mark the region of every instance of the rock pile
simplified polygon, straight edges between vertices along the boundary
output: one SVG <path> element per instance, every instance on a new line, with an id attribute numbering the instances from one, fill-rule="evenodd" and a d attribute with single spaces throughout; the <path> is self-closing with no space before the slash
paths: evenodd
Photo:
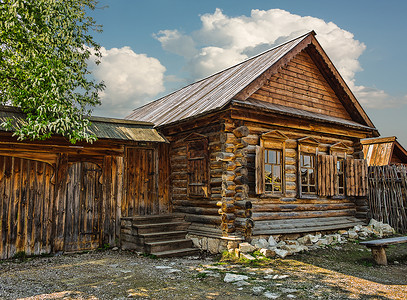
<path id="1" fill-rule="evenodd" d="M 250 260 L 255 258 L 247 254 L 257 251 L 265 257 L 279 257 L 284 258 L 289 255 L 318 248 L 340 244 L 359 239 L 365 239 L 371 237 L 376 237 L 380 238 L 392 235 L 395 233 L 394 229 L 389 225 L 372 219 L 367 226 L 358 225 L 348 230 L 340 230 L 336 233 L 323 235 L 321 233 L 309 234 L 302 236 L 297 235 L 285 236 L 270 236 L 268 239 L 264 238 L 255 238 L 250 242 L 240 243 L 237 248 L 233 247 L 229 247 L 229 252 L 234 252 L 239 256 Z"/>

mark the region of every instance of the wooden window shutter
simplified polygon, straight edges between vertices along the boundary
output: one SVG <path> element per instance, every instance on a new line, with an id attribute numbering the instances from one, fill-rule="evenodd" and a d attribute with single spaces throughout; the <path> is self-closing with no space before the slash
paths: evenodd
<path id="1" fill-rule="evenodd" d="M 265 192 L 264 173 L 264 147 L 258 146 L 256 146 L 255 170 L 255 176 L 256 184 L 255 188 L 256 190 L 256 194 L 262 194 Z"/>
<path id="2" fill-rule="evenodd" d="M 329 196 L 333 196 L 337 194 L 336 178 L 337 174 L 337 168 L 336 166 L 337 160 L 336 156 L 331 155 L 327 155 L 319 154 L 318 157 L 318 162 L 317 166 L 318 170 L 318 195 L 326 197 Z"/>
<path id="3" fill-rule="evenodd" d="M 368 187 L 368 178 L 367 180 L 368 172 L 367 163 L 365 159 L 360 159 L 346 158 L 346 191 L 348 196 L 366 196 Z"/>

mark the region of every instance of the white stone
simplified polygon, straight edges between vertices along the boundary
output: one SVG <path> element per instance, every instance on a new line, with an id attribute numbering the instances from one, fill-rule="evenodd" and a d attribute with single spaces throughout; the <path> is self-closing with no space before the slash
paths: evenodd
<path id="1" fill-rule="evenodd" d="M 252 245 L 246 242 L 242 243 L 239 244 L 239 249 L 241 253 L 245 253 L 252 252 L 256 250 L 256 249 L 257 248 Z"/>
<path id="2" fill-rule="evenodd" d="M 349 230 L 348 233 L 348 237 L 351 239 L 356 239 L 358 238 L 358 234 L 354 231 L 353 230 Z"/>
<path id="3" fill-rule="evenodd" d="M 277 243 L 274 238 L 273 236 L 270 236 L 268 240 L 268 243 L 270 247 L 276 246 L 277 244 Z"/>
<path id="4" fill-rule="evenodd" d="M 309 235 L 306 235 L 298 239 L 297 240 L 299 244 L 304 245 L 312 245 L 313 242 L 311 240 L 311 235 L 307 234 Z"/>
<path id="5" fill-rule="evenodd" d="M 219 249 L 221 240 L 213 238 L 208 238 L 208 251 L 212 254 L 216 254 L 220 252 Z"/>
<path id="6" fill-rule="evenodd" d="M 310 239 L 312 243 L 316 243 L 319 239 L 320 237 L 321 239 L 321 235 L 320 234 L 318 235 L 313 236 L 315 235 L 309 235 Z"/>
<path id="7" fill-rule="evenodd" d="M 248 279 L 249 277 L 245 275 L 242 275 L 230 273 L 226 273 L 226 274 L 224 278 L 224 282 L 228 282 L 228 283 L 232 282 L 243 281 Z"/>
<path id="8" fill-rule="evenodd" d="M 273 250 L 265 248 L 261 248 L 263 249 L 260 249 L 260 253 L 266 257 L 272 257 L 276 256 L 276 252 Z"/>
<path id="9" fill-rule="evenodd" d="M 260 286 L 256 286 L 252 288 L 252 291 L 254 295 L 260 295 L 265 289 L 265 287 Z"/>
<path id="10" fill-rule="evenodd" d="M 285 245 L 280 248 L 287 251 L 291 254 L 292 254 L 308 250 L 308 247 L 303 245 Z"/>
<path id="11" fill-rule="evenodd" d="M 277 243 L 276 247 L 281 247 L 285 245 L 286 245 L 285 241 L 279 241 L 281 242 Z"/>
<path id="12" fill-rule="evenodd" d="M 362 230 L 363 226 L 361 225 L 358 225 L 354 226 L 353 230 L 356 232 L 358 232 Z"/>
<path id="13" fill-rule="evenodd" d="M 251 284 L 243 280 L 238 280 L 240 281 L 233 282 L 232 284 L 239 286 L 239 287 L 244 286 L 250 285 Z"/>
<path id="14" fill-rule="evenodd" d="M 195 247 L 197 248 L 201 248 L 201 246 L 200 239 L 199 239 L 196 237 L 189 237 L 192 241 Z"/>
<path id="15" fill-rule="evenodd" d="M 284 258 L 290 253 L 286 250 L 280 249 L 277 248 L 275 251 L 278 256 L 282 258 Z"/>
<path id="16" fill-rule="evenodd" d="M 271 299 L 276 299 L 280 297 L 280 294 L 276 293 L 268 292 L 266 292 L 263 294 L 266 298 Z"/>
<path id="17" fill-rule="evenodd" d="M 267 248 L 269 245 L 269 244 L 266 239 L 261 238 L 259 239 L 258 239 L 256 243 L 255 242 L 254 246 L 259 249 L 263 248 Z"/>
<path id="18" fill-rule="evenodd" d="M 240 258 L 244 258 L 251 261 L 251 260 L 255 260 L 256 258 L 251 255 L 247 253 L 240 253 Z"/>

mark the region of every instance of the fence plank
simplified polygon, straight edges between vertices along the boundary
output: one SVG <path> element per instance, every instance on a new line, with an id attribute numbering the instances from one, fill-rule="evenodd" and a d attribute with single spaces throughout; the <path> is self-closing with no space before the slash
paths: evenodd
<path id="1" fill-rule="evenodd" d="M 403 233 L 407 233 L 407 167 L 403 165 L 400 166 L 392 165 L 390 166 L 371 166 L 368 168 L 369 182 L 369 187 L 368 200 L 371 217 L 375 219 L 389 224 L 398 232 Z"/>

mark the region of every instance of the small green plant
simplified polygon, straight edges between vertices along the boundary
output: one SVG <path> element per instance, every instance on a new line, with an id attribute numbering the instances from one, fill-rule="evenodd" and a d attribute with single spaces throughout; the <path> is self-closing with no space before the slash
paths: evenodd
<path id="1" fill-rule="evenodd" d="M 27 255 L 25 251 L 19 251 L 15 253 L 15 255 L 11 258 L 15 259 L 18 259 L 22 261 L 25 261 L 27 259 Z"/>
<path id="2" fill-rule="evenodd" d="M 195 276 L 197 279 L 202 279 L 207 278 L 208 274 L 207 276 L 207 273 L 203 272 L 199 273 Z"/>
<path id="3" fill-rule="evenodd" d="M 233 251 L 232 253 L 227 251 L 223 251 L 221 256 L 220 258 L 220 262 L 236 262 L 238 259 L 235 253 Z"/>
<path id="4" fill-rule="evenodd" d="M 144 253 L 140 254 L 144 257 L 147 257 L 151 259 L 155 259 L 159 258 L 155 255 L 153 254 Z"/>
<path id="5" fill-rule="evenodd" d="M 111 248 L 110 244 L 108 243 L 104 243 L 104 244 L 96 250 L 101 251 L 105 251 Z"/>

